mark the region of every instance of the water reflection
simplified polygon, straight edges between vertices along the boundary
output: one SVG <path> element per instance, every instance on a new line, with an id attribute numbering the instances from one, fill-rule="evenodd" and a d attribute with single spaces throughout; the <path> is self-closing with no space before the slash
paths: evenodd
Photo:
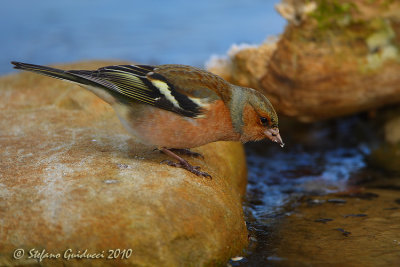
<path id="1" fill-rule="evenodd" d="M 298 205 L 308 197 L 325 195 L 349 190 L 350 180 L 359 173 L 364 172 L 368 169 L 365 159 L 372 147 L 379 143 L 379 132 L 373 132 L 374 122 L 363 116 L 355 116 L 349 118 L 311 124 L 302 124 L 290 121 L 284 120 L 281 130 L 283 136 L 287 142 L 287 146 L 283 149 L 276 145 L 268 142 L 256 143 L 246 145 L 247 158 L 249 170 L 249 179 L 245 209 L 246 218 L 250 235 L 251 244 L 247 252 L 247 258 L 236 265 L 241 266 L 264 266 L 266 261 L 271 261 L 271 256 L 275 262 L 279 257 L 273 252 L 277 249 L 274 244 L 281 238 L 276 232 L 282 221 L 293 212 Z"/>

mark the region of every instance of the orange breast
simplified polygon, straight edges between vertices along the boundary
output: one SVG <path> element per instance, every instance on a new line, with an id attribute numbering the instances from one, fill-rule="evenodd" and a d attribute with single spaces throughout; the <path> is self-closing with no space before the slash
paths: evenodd
<path id="1" fill-rule="evenodd" d="M 144 142 L 148 144 L 160 147 L 175 148 L 191 148 L 200 146 L 211 142 L 220 141 L 229 141 L 227 140 L 238 141 L 241 136 L 233 130 L 232 123 L 229 111 L 222 100 L 218 100 L 209 106 L 204 118 L 199 118 L 195 119 L 181 116 L 174 113 L 150 106 L 146 105 L 139 108 L 134 108 L 130 114 L 129 123 L 135 135 Z"/>

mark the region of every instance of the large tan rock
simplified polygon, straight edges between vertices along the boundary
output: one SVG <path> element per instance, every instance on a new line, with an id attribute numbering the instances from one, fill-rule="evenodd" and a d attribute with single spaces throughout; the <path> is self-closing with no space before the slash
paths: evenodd
<path id="1" fill-rule="evenodd" d="M 232 50 L 226 60 L 215 61 L 208 69 L 234 82 L 244 86 L 256 88 L 265 93 L 279 113 L 307 122 L 331 118 L 351 114 L 400 102 L 400 5 L 398 1 L 366 1 L 362 0 L 352 1 L 343 0 L 333 1 L 320 0 L 310 1 L 297 1 L 285 0 L 277 9 L 290 22 L 281 37 L 276 42 L 268 42 L 257 47 L 245 47 L 239 50 Z"/>
<path id="2" fill-rule="evenodd" d="M 33 265 L 37 260 L 28 258 L 30 249 L 35 249 L 39 253 L 60 254 L 60 259 L 45 259 L 40 263 L 46 266 L 78 265 L 83 266 L 97 265 L 112 266 L 118 265 L 159 266 L 200 266 L 206 264 L 226 262 L 230 257 L 240 254 L 247 241 L 247 234 L 241 204 L 246 184 L 246 168 L 243 148 L 240 144 L 232 142 L 216 142 L 194 150 L 204 154 L 205 159 L 188 158 L 189 161 L 212 175 L 212 180 L 195 176 L 185 170 L 159 164 L 166 156 L 139 143 L 124 130 L 110 107 L 101 100 L 79 86 L 30 73 L 21 73 L 0 78 L 0 265 Z M 62 259 L 68 248 L 74 253 L 98 254 L 107 257 L 111 249 L 132 249 L 132 254 L 128 259 L 72 260 Z M 61 67 L 72 68 L 93 69 L 111 62 L 89 62 Z M 18 248 L 24 249 L 26 255 L 19 260 L 13 259 L 12 254 Z"/>

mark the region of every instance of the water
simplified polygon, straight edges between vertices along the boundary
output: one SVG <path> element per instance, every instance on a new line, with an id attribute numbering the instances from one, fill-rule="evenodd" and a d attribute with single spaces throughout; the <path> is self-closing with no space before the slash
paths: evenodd
<path id="1" fill-rule="evenodd" d="M 343 204 L 347 202 L 335 194 L 342 194 L 347 197 L 355 190 L 355 183 L 362 187 L 366 185 L 364 178 L 375 180 L 382 179 L 376 171 L 366 163 L 371 150 L 378 146 L 382 139 L 382 135 L 376 122 L 364 116 L 355 116 L 330 121 L 311 124 L 302 124 L 290 121 L 284 118 L 280 133 L 287 145 L 282 149 L 277 145 L 268 141 L 246 145 L 247 159 L 249 170 L 249 179 L 246 200 L 244 206 L 247 224 L 250 235 L 250 246 L 245 252 L 245 258 L 238 262 L 229 262 L 233 266 L 293 266 L 304 265 L 311 266 L 320 264 L 320 260 L 331 261 L 315 256 L 337 241 L 336 237 L 328 240 L 317 237 L 312 240 L 309 236 L 317 230 L 312 223 L 326 218 L 308 218 L 305 207 L 329 203 Z M 315 255 L 301 260 L 302 250 L 294 248 L 295 252 L 286 253 L 287 244 L 280 245 L 281 238 L 289 239 L 289 243 L 299 244 L 308 241 L 308 247 L 318 248 Z M 368 209 L 357 203 L 350 207 L 348 213 L 358 213 L 357 208 L 364 210 Z M 363 239 L 349 249 L 354 252 L 362 252 Z M 325 210 L 329 211 L 331 207 L 321 207 L 319 211 L 314 207 L 314 215 L 322 214 Z M 332 255 L 331 262 L 337 261 L 341 254 L 335 254 L 336 258 Z M 306 240 L 300 231 L 306 231 Z M 299 231 L 287 231 L 293 227 Z M 362 229 L 369 229 L 364 224 Z M 309 225 L 307 231 L 304 225 Z M 391 176 L 385 173 L 386 178 Z M 282 227 L 285 222 L 288 226 Z M 390 226 L 390 221 L 385 223 Z M 321 235 L 327 235 L 324 231 Z M 372 216 L 372 211 L 368 214 Z"/>
<path id="2" fill-rule="evenodd" d="M 248 200 L 254 216 L 258 218 L 267 218 L 281 212 L 283 207 L 295 197 L 299 197 L 305 194 L 314 195 L 321 195 L 345 190 L 351 175 L 366 166 L 365 156 L 369 154 L 369 144 L 366 140 L 367 136 L 355 138 L 353 129 L 360 123 L 358 117 L 352 117 L 344 120 L 319 123 L 312 125 L 297 125 L 282 131 L 287 140 L 287 145 L 283 149 L 266 141 L 261 145 L 257 144 L 247 144 L 247 159 L 249 171 Z M 306 134 L 306 140 L 300 135 Z"/>
<path id="3" fill-rule="evenodd" d="M 168 1 L 133 1 L 127 0 L 117 1 L 99 0 L 95 1 L 85 0 L 54 1 L 50 0 L 33 1 L 29 0 L 5 1 L 0 10 L 0 31 L 2 40 L 0 58 L 0 74 L 11 72 L 10 60 L 42 64 L 60 63 L 91 59 L 118 59 L 150 64 L 176 63 L 203 66 L 212 54 L 225 54 L 232 44 L 245 42 L 251 44 L 260 43 L 269 36 L 281 33 L 286 22 L 272 8 L 277 1 L 254 0 L 250 2 L 245 0 L 195 1 L 174 0 Z"/>

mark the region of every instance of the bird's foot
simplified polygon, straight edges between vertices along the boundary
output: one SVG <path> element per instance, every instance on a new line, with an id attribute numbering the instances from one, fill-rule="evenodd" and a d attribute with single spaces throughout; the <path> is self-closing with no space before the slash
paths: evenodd
<path id="1" fill-rule="evenodd" d="M 160 163 L 162 163 L 169 164 L 167 165 L 172 166 L 182 168 L 187 170 L 198 176 L 208 177 L 211 178 L 211 174 L 210 176 L 208 173 L 200 171 L 200 167 L 196 166 L 192 166 L 191 164 L 181 157 L 177 155 L 169 149 L 165 148 L 161 148 L 160 151 L 167 155 L 168 155 L 177 160 L 178 160 L 178 162 L 174 162 L 169 160 L 165 160 Z"/>
<path id="2" fill-rule="evenodd" d="M 184 155 L 191 156 L 191 157 L 200 158 L 204 159 L 204 156 L 200 153 L 194 152 L 189 149 L 180 149 L 172 148 L 168 150 L 170 150 L 170 151 Z"/>
<path id="3" fill-rule="evenodd" d="M 159 163 L 164 164 L 166 164 L 170 166 L 181 168 L 182 168 L 189 171 L 198 176 L 203 176 L 203 177 L 212 179 L 211 175 L 208 174 L 208 173 L 201 171 L 199 166 L 194 166 L 190 164 L 186 161 L 181 162 L 176 162 L 169 160 L 164 160 Z"/>

